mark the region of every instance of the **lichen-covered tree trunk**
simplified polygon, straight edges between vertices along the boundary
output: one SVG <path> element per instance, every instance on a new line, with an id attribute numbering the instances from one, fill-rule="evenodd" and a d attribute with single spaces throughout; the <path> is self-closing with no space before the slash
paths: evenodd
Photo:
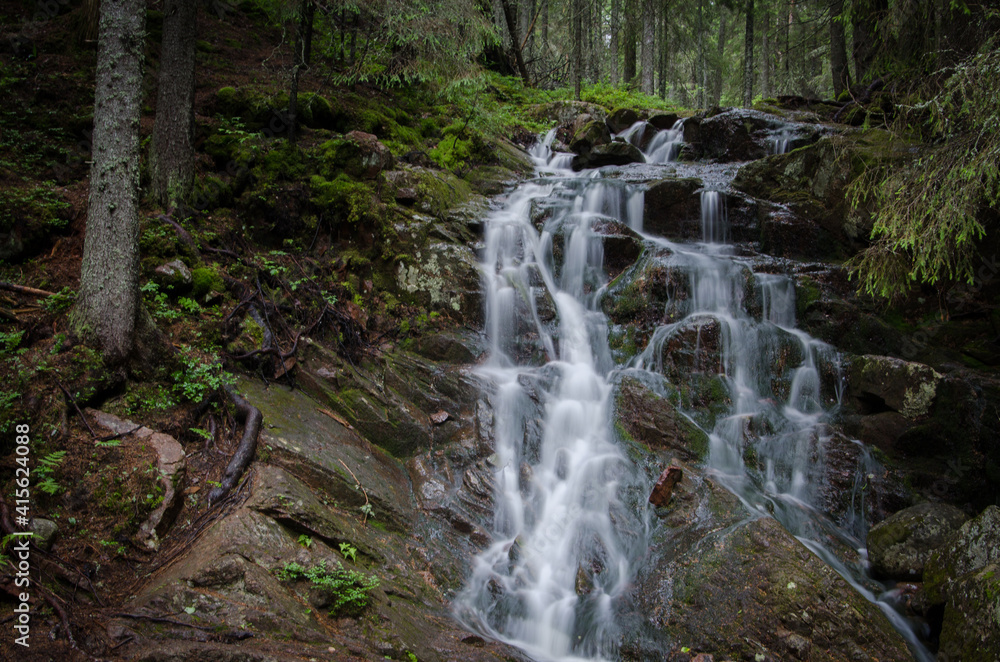
<path id="1" fill-rule="evenodd" d="M 93 158 L 90 176 L 90 191 L 79 297 L 72 321 L 79 334 L 97 343 L 109 363 L 120 363 L 131 357 L 135 348 L 137 327 L 143 324 L 139 287 L 139 132 L 145 4 L 142 0 L 103 0 L 101 9 L 94 109 Z"/>
<path id="2" fill-rule="evenodd" d="M 636 75 L 637 43 L 637 31 L 636 4 L 640 0 L 624 0 L 624 43 L 623 82 L 630 87 L 634 84 Z"/>
<path id="3" fill-rule="evenodd" d="M 655 58 L 655 11 L 654 0 L 643 0 L 643 32 L 641 57 L 642 61 L 642 92 L 652 96 L 655 92 L 654 84 Z"/>
<path id="4" fill-rule="evenodd" d="M 193 115 L 195 68 L 196 0 L 166 0 L 164 7 L 163 31 L 155 122 L 150 151 L 150 169 L 152 194 L 165 207 L 180 205 L 190 194 L 194 176 Z"/>
<path id="5" fill-rule="evenodd" d="M 754 68 L 754 0 L 747 0 L 746 5 L 745 46 L 743 80 L 743 105 L 747 107 L 751 106 L 753 98 L 753 81 L 755 73 Z"/>

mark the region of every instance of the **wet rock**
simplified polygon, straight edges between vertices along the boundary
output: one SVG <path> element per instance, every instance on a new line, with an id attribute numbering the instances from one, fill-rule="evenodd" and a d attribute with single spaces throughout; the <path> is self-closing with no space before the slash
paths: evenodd
<path id="1" fill-rule="evenodd" d="M 640 120 L 640 116 L 635 110 L 628 108 L 618 108 L 611 112 L 608 116 L 606 121 L 608 126 L 613 133 L 619 133 L 630 127 L 636 122 Z"/>
<path id="2" fill-rule="evenodd" d="M 416 189 L 411 187 L 404 187 L 397 190 L 394 197 L 397 203 L 409 206 L 415 204 L 418 198 L 418 195 Z"/>
<path id="3" fill-rule="evenodd" d="M 726 162 L 733 161 L 746 161 L 763 158 L 771 151 L 768 139 L 769 131 L 781 125 L 781 119 L 756 111 L 743 109 L 730 109 L 700 121 L 685 121 L 685 142 L 689 143 L 700 157 Z"/>
<path id="4" fill-rule="evenodd" d="M 748 660 L 785 659 L 822 650 L 825 659 L 904 660 L 912 659 L 903 641 L 880 610 L 769 517 L 741 520 L 742 507 L 725 496 L 714 492 L 713 482 L 693 475 L 695 500 L 680 504 L 680 512 L 703 513 L 705 518 L 655 520 L 649 556 L 653 561 L 645 566 L 636 581 L 634 620 L 625 622 L 624 654 L 629 660 L 655 656 L 677 641 L 721 659 Z"/>
<path id="5" fill-rule="evenodd" d="M 967 520 L 967 516 L 959 509 L 946 504 L 928 502 L 914 506 L 898 512 L 872 527 L 867 536 L 867 544 L 873 574 L 877 577 L 902 581 L 921 581 L 927 559 L 939 547 Z"/>
<path id="6" fill-rule="evenodd" d="M 178 259 L 159 266 L 154 270 L 153 279 L 160 287 L 175 293 L 185 293 L 191 290 L 193 281 L 191 272 L 183 262 Z"/>
<path id="7" fill-rule="evenodd" d="M 655 484 L 650 494 L 648 501 L 656 507 L 663 507 L 669 504 L 675 485 L 683 479 L 683 472 L 681 468 L 675 465 L 672 465 L 664 470 Z"/>
<path id="8" fill-rule="evenodd" d="M 642 239 L 636 232 L 622 223 L 608 218 L 602 218 L 597 220 L 592 224 L 591 229 L 595 236 L 601 241 L 603 248 L 603 263 L 605 271 L 609 279 L 613 279 L 633 264 L 642 252 Z"/>
<path id="9" fill-rule="evenodd" d="M 852 358 L 847 371 L 847 379 L 851 395 L 862 413 L 875 413 L 888 410 L 895 411 L 910 419 L 918 418 L 928 413 L 934 401 L 942 376 L 928 366 L 891 357 L 866 355 Z"/>
<path id="10" fill-rule="evenodd" d="M 588 155 L 594 147 L 611 143 L 611 135 L 606 124 L 590 115 L 581 115 L 574 120 L 572 127 L 572 137 L 569 143 L 569 149 L 579 155 Z"/>
<path id="11" fill-rule="evenodd" d="M 673 126 L 679 118 L 675 113 L 655 113 L 648 118 L 648 122 L 655 128 L 658 130 L 665 130 L 673 128 Z"/>
<path id="12" fill-rule="evenodd" d="M 453 364 L 470 364 L 476 362 L 484 351 L 482 337 L 454 332 L 442 332 L 422 336 L 416 340 L 414 349 L 420 355 L 430 360 Z"/>
<path id="13" fill-rule="evenodd" d="M 578 171 L 584 169 L 615 165 L 626 165 L 632 163 L 643 163 L 645 158 L 638 148 L 628 143 L 615 141 L 609 144 L 599 145 L 590 150 L 586 155 L 580 154 L 573 158 L 572 165 L 573 170 Z"/>
<path id="14" fill-rule="evenodd" d="M 353 149 L 347 146 L 337 150 L 338 159 L 342 159 L 346 170 L 354 176 L 366 179 L 374 179 L 383 171 L 393 168 L 395 160 L 390 150 L 373 135 L 359 131 L 351 131 L 344 136 L 345 141 L 354 145 Z"/>
<path id="15" fill-rule="evenodd" d="M 58 534 L 58 525 L 51 520 L 40 518 L 31 518 L 32 542 L 39 548 L 45 551 L 50 550 Z"/>
<path id="16" fill-rule="evenodd" d="M 783 207 L 767 203 L 758 206 L 758 217 L 760 249 L 773 256 L 806 259 L 834 257 L 829 249 L 836 244 L 831 242 L 828 232 L 812 220 L 795 214 Z"/>
<path id="17" fill-rule="evenodd" d="M 602 106 L 588 102 L 567 100 L 568 101 L 558 101 L 540 104 L 526 108 L 528 115 L 535 119 L 562 124 L 570 123 L 577 117 L 583 114 L 587 114 L 603 121 L 607 116 L 607 110 Z"/>
<path id="18" fill-rule="evenodd" d="M 647 232 L 671 239 L 692 239 L 701 237 L 701 227 L 700 216 L 701 202 L 698 192 L 703 186 L 701 179 L 691 178 L 678 179 L 672 178 L 652 183 L 647 190 L 645 196 L 643 229 Z"/>
<path id="19" fill-rule="evenodd" d="M 708 451 L 709 443 L 707 435 L 677 410 L 675 403 L 666 397 L 662 397 L 636 379 L 626 377 L 619 383 L 616 399 L 616 410 L 623 429 L 635 440 L 655 449 L 664 449 L 688 461 L 703 460 Z"/>
<path id="20" fill-rule="evenodd" d="M 964 524 L 925 564 L 923 598 L 930 604 L 944 604 L 944 613 L 940 638 L 940 653 L 956 660 L 986 661 L 1000 659 L 1000 555 L 1000 508 L 994 505 L 986 508 L 980 515 Z"/>

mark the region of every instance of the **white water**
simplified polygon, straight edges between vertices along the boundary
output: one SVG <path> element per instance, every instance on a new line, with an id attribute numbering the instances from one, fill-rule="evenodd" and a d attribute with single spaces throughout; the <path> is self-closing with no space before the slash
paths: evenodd
<path id="1" fill-rule="evenodd" d="M 607 280 L 602 268 L 603 250 L 592 230 L 593 222 L 610 218 L 642 231 L 643 195 L 637 186 L 599 178 L 596 171 L 574 174 L 567 170 L 571 156 L 551 153 L 552 131 L 532 152 L 540 177 L 514 190 L 504 208 L 489 217 L 482 265 L 491 356 L 482 370 L 493 382 L 496 508 L 491 546 L 477 557 L 471 576 L 455 603 L 456 616 L 468 626 L 517 646 L 538 660 L 615 659 L 621 635 L 614 621 L 616 602 L 625 595 L 645 548 L 648 529 L 645 480 L 617 447 L 611 428 L 609 373 L 615 368 L 608 349 L 606 319 L 597 306 Z M 824 469 L 824 447 L 831 440 L 828 413 L 839 401 L 837 351 L 795 327 L 794 283 L 789 277 L 753 273 L 731 248 L 724 192 L 707 190 L 702 193 L 702 242 L 683 244 L 648 235 L 644 238 L 669 250 L 663 264 L 686 277 L 688 294 L 667 304 L 681 313 L 679 321 L 659 327 L 629 368 L 668 374 L 672 357 L 664 350 L 675 335 L 697 328 L 696 371 L 707 372 L 712 347 L 701 348 L 702 331 L 716 327 L 722 376 L 732 402 L 729 411 L 706 429 L 710 437 L 709 471 L 759 516 L 772 515 L 873 602 L 877 598 L 820 540 L 836 539 L 863 551 L 863 545 L 814 508 Z M 667 162 L 676 154 L 681 122 L 658 134 L 647 145 L 647 162 Z M 552 214 L 541 231 L 531 221 L 532 208 L 543 202 Z M 559 325 L 554 330 L 540 321 L 539 302 L 555 308 Z M 639 145 L 648 126 L 639 122 L 621 135 Z M 554 267 L 553 244 L 558 240 L 564 249 L 561 272 Z M 890 607 L 877 602 L 905 635 L 909 629 Z M 922 660 L 924 652 L 911 633 L 908 638 Z M 755 314 L 748 312 L 748 296 L 756 297 Z"/>
<path id="2" fill-rule="evenodd" d="M 506 207 L 489 217 L 483 268 L 491 353 L 483 372 L 493 379 L 496 500 L 493 544 L 477 558 L 470 580 L 455 604 L 457 616 L 472 627 L 518 646 L 542 661 L 614 658 L 619 638 L 613 615 L 615 600 L 624 595 L 645 542 L 645 512 L 622 502 L 629 487 L 643 480 L 614 441 L 611 426 L 607 372 L 613 367 L 607 344 L 607 328 L 603 314 L 595 309 L 595 293 L 605 284 L 600 241 L 592 238 L 591 223 L 604 215 L 625 219 L 637 210 L 632 193 L 589 176 L 565 171 L 565 158 L 548 152 L 553 135 L 532 152 L 540 172 L 556 174 L 523 185 L 512 194 Z M 552 236 L 535 228 L 529 217 L 533 200 L 553 201 L 553 216 L 548 225 L 563 228 L 564 256 L 561 274 L 553 268 Z M 536 303 L 541 295 L 550 297 L 560 319 L 553 338 L 540 320 Z M 540 366 L 520 359 L 525 328 L 538 339 L 535 349 L 544 352 L 548 362 Z"/>

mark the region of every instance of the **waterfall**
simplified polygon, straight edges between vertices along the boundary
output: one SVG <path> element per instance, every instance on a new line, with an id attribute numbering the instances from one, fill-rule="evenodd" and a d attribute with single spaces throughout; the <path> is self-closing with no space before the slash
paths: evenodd
<path id="1" fill-rule="evenodd" d="M 779 155 L 786 153 L 795 137 L 794 133 L 791 130 L 787 129 L 782 129 L 776 134 L 772 135 L 769 140 L 771 148 L 771 154 Z"/>
<path id="2" fill-rule="evenodd" d="M 536 659 L 558 661 L 615 659 L 621 636 L 614 615 L 641 562 L 649 532 L 647 479 L 624 454 L 613 434 L 610 374 L 616 369 L 609 350 L 607 321 L 598 306 L 607 284 L 598 224 L 621 223 L 640 233 L 647 243 L 665 248 L 656 259 L 680 276 L 687 292 L 668 301 L 670 323 L 660 325 L 627 368 L 659 373 L 681 385 L 701 379 L 721 379 L 729 399 L 728 411 L 700 419 L 697 411 L 685 412 L 709 434 L 708 473 L 758 516 L 772 516 L 870 600 L 879 605 L 923 661 L 929 659 L 904 620 L 874 594 L 856 568 L 847 567 L 825 543 L 831 539 L 863 552 L 863 522 L 851 521 L 841 529 L 817 507 L 825 473 L 825 449 L 834 436 L 828 421 L 841 396 L 839 357 L 835 349 L 796 327 L 794 279 L 784 275 L 757 273 L 730 243 L 725 191 L 709 189 L 700 191 L 702 242 L 680 243 L 644 233 L 642 185 L 599 177 L 599 171 L 571 173 L 563 156 L 552 153 L 553 131 L 531 151 L 539 176 L 512 191 L 504 207 L 488 216 L 482 263 L 490 353 L 480 372 L 492 382 L 495 500 L 492 544 L 476 557 L 470 578 L 454 603 L 455 615 L 468 627 L 521 648 Z M 680 122 L 651 138 L 647 157 L 658 154 L 668 161 L 682 129 Z M 534 224 L 531 211 L 543 202 L 548 214 L 541 230 Z M 557 312 L 554 326 L 541 321 L 540 302 Z M 678 367 L 670 353 L 683 345 L 690 363 Z M 622 134 L 640 143 L 646 127 L 637 124 Z M 554 247 L 561 247 L 561 265 L 554 257 Z"/>
<path id="3" fill-rule="evenodd" d="M 504 208 L 489 216 L 482 266 L 491 357 L 481 371 L 493 381 L 496 500 L 492 545 L 478 556 L 466 586 L 455 602 L 456 616 L 470 627 L 518 646 L 540 660 L 613 659 L 620 638 L 613 615 L 615 601 L 623 596 L 646 543 L 644 480 L 616 443 L 611 424 L 609 371 L 613 366 L 608 349 L 606 319 L 596 307 L 599 292 L 606 283 L 600 239 L 593 235 L 592 224 L 606 217 L 628 225 L 641 224 L 641 191 L 566 171 L 519 186 Z M 551 132 L 532 153 L 540 173 L 555 171 Z M 543 199 L 556 206 L 543 231 L 536 229 L 530 218 L 532 202 Z M 524 335 L 535 335 L 548 360 L 542 366 L 522 357 Z M 540 297 L 548 298 L 558 311 L 558 328 L 551 329 L 541 323 L 535 304 Z M 552 231 L 560 233 L 563 249 L 561 271 L 554 268 Z"/>

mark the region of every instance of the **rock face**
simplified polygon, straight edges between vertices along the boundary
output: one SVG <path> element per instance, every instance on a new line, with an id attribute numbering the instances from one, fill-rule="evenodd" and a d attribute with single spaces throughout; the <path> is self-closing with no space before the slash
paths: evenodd
<path id="1" fill-rule="evenodd" d="M 924 574 L 924 598 L 930 605 L 944 604 L 944 612 L 940 641 L 939 659 L 979 662 L 985 662 L 1000 659 L 1000 508 L 990 505 L 977 517 L 965 523 L 926 563 Z"/>
<path id="2" fill-rule="evenodd" d="M 607 125 L 604 121 L 595 118 L 588 114 L 584 114 L 576 118 L 571 128 L 572 136 L 569 142 L 570 149 L 578 155 L 587 155 L 594 147 L 611 142 L 611 135 Z"/>
<path id="3" fill-rule="evenodd" d="M 666 659 L 679 661 L 697 653 L 721 660 L 790 659 L 817 660 L 911 660 L 904 642 L 879 609 L 856 593 L 850 585 L 791 536 L 773 518 L 748 518 L 737 498 L 687 466 L 683 480 L 676 485 L 673 498 L 662 519 L 657 518 L 647 562 L 636 582 L 634 593 L 635 609 L 623 626 L 625 638 L 622 654 L 624 660 Z"/>
<path id="4" fill-rule="evenodd" d="M 635 378 L 624 378 L 618 386 L 616 402 L 616 411 L 620 418 L 623 429 L 635 440 L 655 449 L 663 449 L 688 461 L 702 460 L 707 453 L 709 441 L 707 435 L 677 410 L 670 398 L 661 396 Z"/>
<path id="5" fill-rule="evenodd" d="M 853 359 L 848 370 L 848 381 L 853 397 L 873 408 L 896 411 L 906 418 L 913 419 L 928 413 L 935 399 L 937 388 L 942 376 L 928 366 L 885 356 L 860 356 Z"/>
<path id="6" fill-rule="evenodd" d="M 730 109 L 705 119 L 693 118 L 685 121 L 684 141 L 690 145 L 697 157 L 725 161 L 745 161 L 762 158 L 770 152 L 767 138 L 769 131 L 777 127 L 778 123 L 773 117 L 756 111 L 741 109 Z"/>
<path id="7" fill-rule="evenodd" d="M 674 239 L 700 238 L 701 233 L 700 214 L 701 204 L 698 192 L 703 186 L 702 180 L 694 178 L 670 178 L 650 184 L 646 192 L 644 211 L 644 231 Z"/>
<path id="8" fill-rule="evenodd" d="M 572 159 L 572 170 L 581 170 L 587 168 L 595 168 L 614 165 L 626 165 L 632 163 L 643 163 L 646 159 L 640 150 L 631 144 L 619 141 L 615 141 L 608 144 L 599 145 L 590 150 L 587 154 L 579 154 Z"/>
<path id="9" fill-rule="evenodd" d="M 945 504 L 923 503 L 898 512 L 872 527 L 867 538 L 868 551 L 873 573 L 877 577 L 902 581 L 920 581 L 923 576 L 925 563 L 932 553 L 946 541 L 967 519 L 966 515 L 956 507 Z"/>

